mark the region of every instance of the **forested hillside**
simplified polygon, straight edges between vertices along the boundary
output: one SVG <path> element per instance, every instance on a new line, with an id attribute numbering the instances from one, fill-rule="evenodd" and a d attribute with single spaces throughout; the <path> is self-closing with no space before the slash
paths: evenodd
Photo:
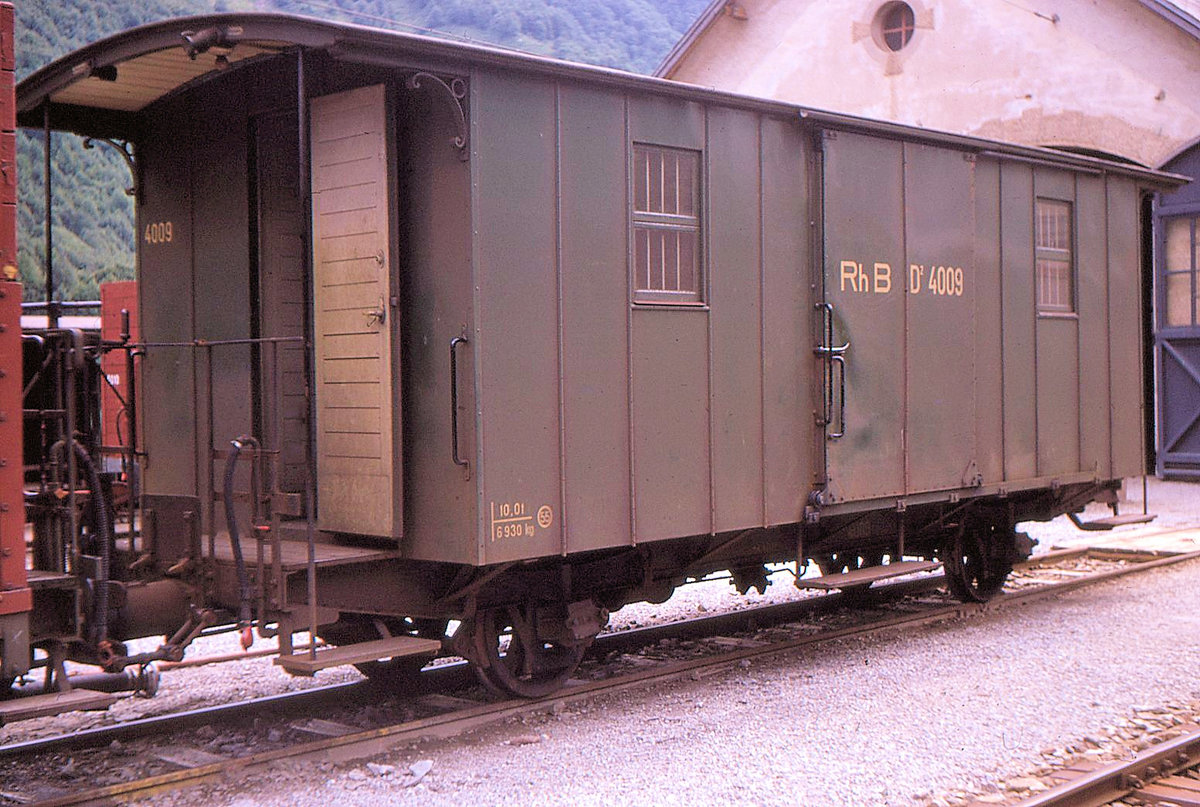
<path id="1" fill-rule="evenodd" d="M 77 47 L 134 26 L 174 16 L 222 11 L 277 11 L 460 38 L 574 60 L 649 73 L 707 4 L 708 0 L 384 0 L 74 0 L 27 0 L 16 3 L 18 80 Z M 127 168 L 119 155 L 104 147 L 86 150 L 77 136 L 55 135 L 52 141 L 54 202 L 53 231 L 56 296 L 62 299 L 96 299 L 101 281 L 132 276 L 134 238 L 131 201 L 122 190 L 130 184 Z M 19 139 L 20 202 L 18 211 L 21 277 L 29 286 L 27 297 L 41 299 L 44 287 L 43 139 L 39 133 L 23 133 Z"/>

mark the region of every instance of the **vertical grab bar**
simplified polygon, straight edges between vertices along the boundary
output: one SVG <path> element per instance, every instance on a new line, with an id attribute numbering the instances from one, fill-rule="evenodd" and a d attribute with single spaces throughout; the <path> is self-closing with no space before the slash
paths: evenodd
<path id="1" fill-rule="evenodd" d="M 830 368 L 837 366 L 839 373 L 839 408 L 838 427 L 836 431 L 827 432 L 827 439 L 832 440 L 839 439 L 845 435 L 846 412 L 846 384 L 845 371 L 846 365 L 844 356 L 837 354 L 830 356 Z M 829 382 L 832 391 L 832 377 Z M 830 406 L 832 410 L 832 401 Z"/>
<path id="2" fill-rule="evenodd" d="M 827 439 L 834 440 L 844 437 L 846 422 L 846 365 L 844 355 L 850 346 L 849 339 L 841 346 L 834 346 L 834 309 L 832 303 L 824 301 L 815 304 L 815 308 L 821 310 L 823 319 L 822 326 L 822 343 L 814 348 L 814 354 L 825 360 L 823 408 L 823 425 L 828 428 L 832 427 L 834 412 L 834 366 L 838 368 L 838 390 L 840 397 L 838 404 L 838 428 L 827 432 Z"/>
<path id="3" fill-rule="evenodd" d="M 468 474 L 470 466 L 468 461 L 460 457 L 459 451 L 458 428 L 458 392 L 457 369 L 457 354 L 456 350 L 459 344 L 467 343 L 468 339 L 464 336 L 458 336 L 450 340 L 449 347 L 451 395 L 451 417 L 452 457 L 455 464 L 466 469 Z"/>

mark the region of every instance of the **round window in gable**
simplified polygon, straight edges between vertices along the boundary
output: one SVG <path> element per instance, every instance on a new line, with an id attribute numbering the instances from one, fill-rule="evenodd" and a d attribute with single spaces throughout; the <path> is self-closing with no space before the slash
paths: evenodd
<path id="1" fill-rule="evenodd" d="M 875 37 L 878 44 L 889 51 L 898 52 L 911 42 L 915 29 L 915 16 L 912 8 L 907 2 L 889 2 L 881 6 L 875 17 Z"/>

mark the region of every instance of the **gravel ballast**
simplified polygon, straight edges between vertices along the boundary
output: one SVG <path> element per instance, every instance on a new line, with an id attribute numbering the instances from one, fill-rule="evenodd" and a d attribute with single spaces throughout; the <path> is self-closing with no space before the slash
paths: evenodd
<path id="1" fill-rule="evenodd" d="M 282 765 L 266 774 L 158 797 L 150 803 L 183 807 L 218 805 L 291 807 L 388 804 L 475 805 L 552 804 L 690 805 L 707 804 L 851 805 L 941 805 L 965 803 L 967 793 L 997 800 L 1056 760 L 1083 748 L 1105 760 L 1118 751 L 1097 749 L 1151 711 L 1198 700 L 1200 562 L 1195 561 L 965 620 L 865 638 L 835 641 L 734 666 L 702 677 L 555 707 L 545 714 L 491 726 L 454 740 L 424 742 L 352 764 Z M 6 741 L 163 711 L 185 703 L 210 702 L 359 677 L 351 670 L 326 671 L 314 679 L 286 679 L 268 659 L 167 673 L 158 699 L 125 701 L 107 715 L 68 715 L 0 728 Z M 663 606 L 636 605 L 613 615 L 617 627 L 650 623 L 665 613 L 674 618 L 803 596 L 779 573 L 765 596 L 738 597 L 724 580 L 687 587 Z M 1166 529 L 1200 525 L 1200 488 L 1151 481 L 1150 506 L 1164 514 L 1155 525 Z M 1061 519 L 1029 528 L 1046 552 L 1051 546 L 1092 540 Z M 1134 484 L 1122 512 L 1140 510 L 1140 483 Z M 220 652 L 233 638 L 216 636 L 207 652 Z"/>
<path id="2" fill-rule="evenodd" d="M 1140 709 L 1200 696 L 1196 670 L 1200 652 L 1200 563 L 1193 562 L 963 621 L 861 639 L 837 641 L 739 666 L 702 678 L 565 706 L 543 716 L 491 727 L 457 740 L 421 743 L 360 764 L 273 773 L 264 778 L 160 798 L 156 803 L 313 806 L 391 804 L 627 804 L 924 805 L 954 803 L 956 792 L 994 793 L 1041 764 L 1045 755 L 1102 734 Z M 409 767 L 427 760 L 433 765 L 418 783 Z"/>

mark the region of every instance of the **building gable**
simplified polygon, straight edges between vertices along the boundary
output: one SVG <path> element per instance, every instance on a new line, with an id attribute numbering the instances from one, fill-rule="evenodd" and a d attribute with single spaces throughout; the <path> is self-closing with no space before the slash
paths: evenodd
<path id="1" fill-rule="evenodd" d="M 1059 0 L 1052 11 L 995 0 L 743 0 L 713 3 L 673 51 L 658 73 L 676 80 L 905 123 L 1032 144 L 1093 150 L 1149 165 L 1159 165 L 1200 131 L 1200 25 L 1187 11 L 1160 0 Z M 902 30 L 903 46 L 895 50 L 881 36 L 880 20 L 899 5 L 911 9 L 911 27 Z"/>

